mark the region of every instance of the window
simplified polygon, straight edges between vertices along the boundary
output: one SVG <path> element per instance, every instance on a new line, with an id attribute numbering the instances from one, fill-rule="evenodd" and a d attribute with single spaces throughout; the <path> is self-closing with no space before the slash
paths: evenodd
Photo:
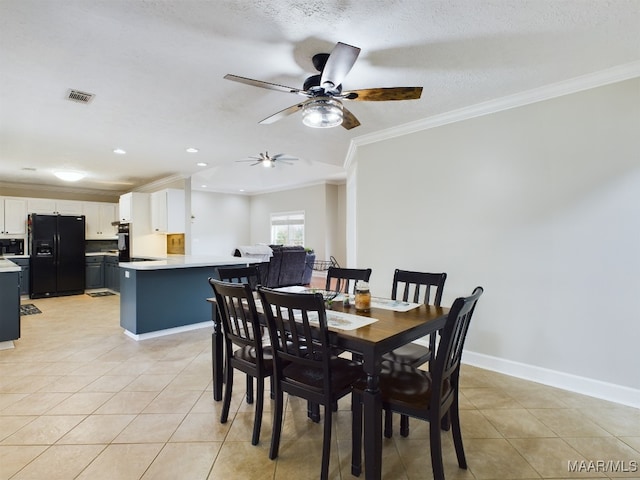
<path id="1" fill-rule="evenodd" d="M 304 211 L 300 212 L 295 212 L 271 214 L 271 243 L 276 244 L 304 246 Z"/>

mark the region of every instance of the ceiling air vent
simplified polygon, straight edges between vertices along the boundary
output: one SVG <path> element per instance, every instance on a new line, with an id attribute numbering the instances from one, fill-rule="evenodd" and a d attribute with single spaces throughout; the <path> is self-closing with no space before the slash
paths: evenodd
<path id="1" fill-rule="evenodd" d="M 86 104 L 90 103 L 95 96 L 94 94 L 84 92 L 77 90 L 70 89 L 68 93 L 67 99 L 80 103 Z"/>

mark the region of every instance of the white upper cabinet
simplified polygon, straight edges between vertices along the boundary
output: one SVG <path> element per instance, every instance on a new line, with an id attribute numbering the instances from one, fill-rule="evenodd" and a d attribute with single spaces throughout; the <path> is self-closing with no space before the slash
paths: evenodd
<path id="1" fill-rule="evenodd" d="M 27 205 L 28 213 L 45 214 L 77 215 L 83 215 L 83 202 L 81 201 L 34 198 L 29 198 L 27 201 Z"/>
<path id="2" fill-rule="evenodd" d="M 118 221 L 117 205 L 112 203 L 90 202 L 84 202 L 83 207 L 83 213 L 86 219 L 86 239 L 114 239 L 117 235 L 117 225 L 112 224 Z"/>
<path id="3" fill-rule="evenodd" d="M 184 190 L 176 189 L 165 189 L 151 194 L 151 214 L 152 230 L 157 233 L 184 233 L 185 229 L 185 197 Z"/>
<path id="4" fill-rule="evenodd" d="M 119 221 L 122 223 L 133 223 L 136 235 L 146 234 L 151 233 L 150 228 L 150 196 L 148 193 L 136 192 L 130 192 L 120 196 L 119 207 Z"/>
<path id="5" fill-rule="evenodd" d="M 17 198 L 6 198 L 0 198 L 0 236 L 24 236 L 27 232 L 26 226 L 27 222 L 27 202 L 25 199 Z"/>
<path id="6" fill-rule="evenodd" d="M 83 207 L 85 202 L 80 201 L 66 200 L 56 200 L 56 213 L 63 215 L 83 215 Z"/>

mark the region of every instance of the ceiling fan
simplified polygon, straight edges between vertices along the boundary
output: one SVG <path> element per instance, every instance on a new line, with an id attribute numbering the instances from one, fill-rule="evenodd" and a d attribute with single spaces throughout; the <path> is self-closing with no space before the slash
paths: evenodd
<path id="1" fill-rule="evenodd" d="M 259 156 L 252 156 L 247 159 L 243 160 L 238 160 L 235 162 L 254 162 L 251 166 L 262 164 L 266 168 L 272 167 L 273 169 L 276 165 L 276 163 L 281 164 L 293 165 L 292 161 L 293 163 L 299 159 L 287 155 L 283 153 L 279 153 L 271 156 L 265 150 L 265 153 L 260 153 Z"/>
<path id="2" fill-rule="evenodd" d="M 359 101 L 382 101 L 419 99 L 422 92 L 422 87 L 402 87 L 376 88 L 342 91 L 342 82 L 353 66 L 360 52 L 360 48 L 338 42 L 330 54 L 324 53 L 315 54 L 312 58 L 313 65 L 320 74 L 313 75 L 307 78 L 302 89 L 294 88 L 230 74 L 224 75 L 226 79 L 254 86 L 303 96 L 307 99 L 272 115 L 258 122 L 262 124 L 269 124 L 277 121 L 302 109 L 303 123 L 308 126 L 318 128 L 327 128 L 341 125 L 348 130 L 360 125 L 358 119 L 342 104 L 342 100 Z"/>

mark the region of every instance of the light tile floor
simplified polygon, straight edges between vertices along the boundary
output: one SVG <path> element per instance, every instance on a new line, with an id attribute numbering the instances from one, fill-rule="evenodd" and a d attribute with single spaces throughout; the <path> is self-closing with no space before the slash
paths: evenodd
<path id="1" fill-rule="evenodd" d="M 270 404 L 266 403 L 260 445 L 251 446 L 252 406 L 243 402 L 244 380 L 238 376 L 229 422 L 220 425 L 221 402 L 212 401 L 210 330 L 205 329 L 138 342 L 124 335 L 119 325 L 119 296 L 93 297 L 79 296 L 22 301 L 35 304 L 44 313 L 22 317 L 22 336 L 15 349 L 0 351 L 0 479 L 173 479 L 312 479 L 318 477 L 323 427 L 307 420 L 305 402 L 289 397 L 278 460 L 267 459 L 271 427 Z M 461 418 L 469 470 L 458 469 L 450 434 L 443 434 L 446 479 L 612 478 L 617 477 L 640 478 L 640 471 L 627 471 L 640 464 L 640 410 L 623 406 L 464 365 L 461 386 Z M 384 479 L 431 479 L 427 424 L 413 419 L 408 439 L 397 434 L 398 418 L 394 437 L 383 442 Z M 332 442 L 331 479 L 350 479 L 350 407 L 348 399 L 340 403 Z M 581 467 L 583 471 L 572 472 L 568 464 Z"/>

